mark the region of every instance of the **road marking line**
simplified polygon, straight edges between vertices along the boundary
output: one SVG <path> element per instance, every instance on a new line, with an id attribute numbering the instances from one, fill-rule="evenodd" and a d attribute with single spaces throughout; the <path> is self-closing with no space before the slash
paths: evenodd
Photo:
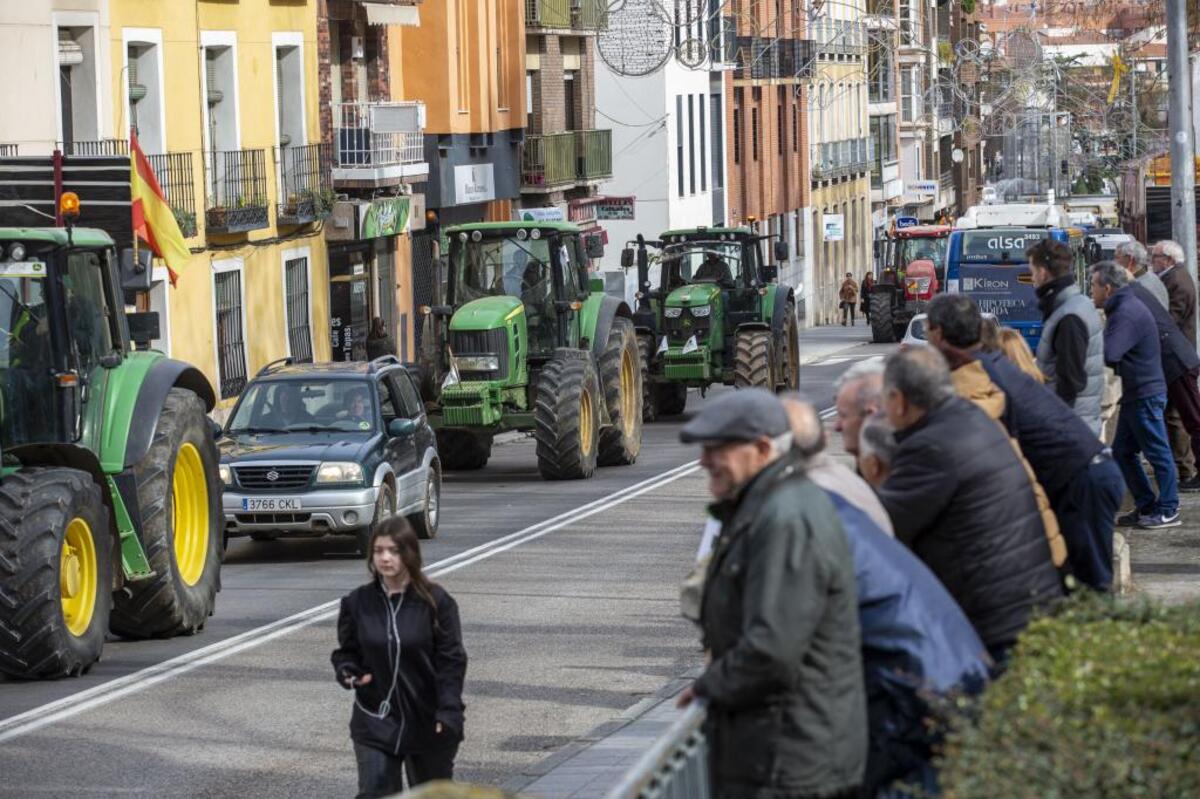
<path id="1" fill-rule="evenodd" d="M 336 616 L 340 606 L 339 598 L 115 679 L 0 721 L 0 744 L 145 690 L 166 681 L 256 647 Z M 489 558 L 621 504 L 696 472 L 699 468 L 697 460 L 682 465 L 514 533 L 430 564 L 427 571 L 431 577 L 444 575 Z"/>

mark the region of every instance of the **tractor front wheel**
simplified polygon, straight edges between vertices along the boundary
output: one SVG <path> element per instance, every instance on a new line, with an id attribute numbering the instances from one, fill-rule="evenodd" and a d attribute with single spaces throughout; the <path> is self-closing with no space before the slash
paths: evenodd
<path id="1" fill-rule="evenodd" d="M 869 301 L 870 321 L 872 332 L 872 339 L 874 343 L 893 343 L 899 339 L 895 336 L 894 323 L 893 292 L 889 290 L 878 290 L 871 293 Z"/>
<path id="2" fill-rule="evenodd" d="M 772 336 L 769 330 L 751 329 L 737 332 L 735 343 L 735 386 L 739 388 L 750 387 L 761 387 L 770 390 L 774 389 L 773 377 L 775 373 L 772 348 Z"/>
<path id="3" fill-rule="evenodd" d="M 172 388 L 157 422 L 150 450 L 134 468 L 137 490 L 142 543 L 155 576 L 127 584 L 128 591 L 117 595 L 112 618 L 112 631 L 129 638 L 167 637 L 193 634 L 202 629 L 213 609 L 220 584 L 222 533 L 218 455 L 202 400 L 188 389 Z"/>
<path id="4" fill-rule="evenodd" d="M 654 422 L 659 415 L 657 386 L 652 380 L 650 374 L 651 362 L 656 353 L 654 340 L 652 336 L 643 334 L 637 337 L 640 360 L 642 400 L 642 422 Z"/>
<path id="5" fill-rule="evenodd" d="M 677 416 L 683 413 L 687 402 L 688 390 L 687 386 L 679 383 L 662 383 L 655 387 L 659 413 L 663 416 Z"/>
<path id="6" fill-rule="evenodd" d="M 0 673 L 17 678 L 46 678 L 81 675 L 99 660 L 109 625 L 113 580 L 113 542 L 108 511 L 100 488 L 88 473 L 70 468 L 27 468 L 6 476 L 0 490 Z"/>
<path id="7" fill-rule="evenodd" d="M 562 349 L 542 369 L 537 383 L 535 417 L 536 426 L 535 437 L 539 472 L 547 480 L 581 479 L 591 477 L 597 464 L 601 398 L 597 373 L 588 354 L 581 351 Z"/>
<path id="8" fill-rule="evenodd" d="M 788 302 L 786 306 L 787 317 L 784 324 L 781 339 L 778 343 L 777 351 L 781 354 L 778 360 L 780 372 L 777 384 L 781 390 L 790 390 L 794 391 L 799 389 L 800 366 L 799 335 L 794 303 Z"/>
<path id="9" fill-rule="evenodd" d="M 483 469 L 490 458 L 492 439 L 491 435 L 479 435 L 463 430 L 442 429 L 437 431 L 437 439 L 438 455 L 447 470 L 468 471 Z"/>
<path id="10" fill-rule="evenodd" d="M 642 439 L 643 390 L 641 383 L 643 375 L 639 357 L 639 344 L 632 322 L 625 318 L 615 318 L 613 322 L 605 349 L 599 361 L 599 376 L 611 425 L 600 432 L 598 464 L 602 466 L 633 464 L 639 455 Z"/>

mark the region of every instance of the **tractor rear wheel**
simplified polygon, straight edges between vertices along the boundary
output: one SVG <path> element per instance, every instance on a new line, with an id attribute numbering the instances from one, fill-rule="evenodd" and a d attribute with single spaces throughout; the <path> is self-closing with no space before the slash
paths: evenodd
<path id="1" fill-rule="evenodd" d="M 611 425 L 600 431 L 598 464 L 602 466 L 634 464 L 638 456 L 642 441 L 642 368 L 639 361 L 639 344 L 632 322 L 625 318 L 615 318 L 613 322 L 605 349 L 599 361 L 599 376 Z"/>
<path id="2" fill-rule="evenodd" d="M 778 361 L 779 372 L 777 385 L 782 390 L 799 390 L 800 361 L 798 323 L 796 317 L 794 303 L 788 302 L 786 306 L 787 317 L 784 324 L 781 338 L 777 345 L 777 350 L 780 354 Z"/>
<path id="3" fill-rule="evenodd" d="M 39 678 L 75 676 L 86 672 L 100 657 L 109 623 L 113 581 L 113 541 L 108 512 L 101 489 L 87 472 L 65 468 L 27 468 L 6 476 L 0 490 L 0 673 L 17 678 Z"/>
<path id="4" fill-rule="evenodd" d="M 676 416 L 682 414 L 686 406 L 688 391 L 687 386 L 679 383 L 662 383 L 655 387 L 658 405 L 660 414 L 664 416 Z"/>
<path id="5" fill-rule="evenodd" d="M 869 302 L 870 321 L 872 332 L 872 339 L 874 343 L 892 343 L 896 341 L 893 317 L 893 295 L 891 291 L 883 290 L 871 292 Z"/>
<path id="6" fill-rule="evenodd" d="M 654 422 L 659 414 L 657 385 L 651 380 L 650 371 L 651 361 L 655 354 L 655 342 L 652 336 L 643 334 L 637 337 L 640 360 L 642 400 L 642 422 Z"/>
<path id="7" fill-rule="evenodd" d="M 738 331 L 735 341 L 734 385 L 739 388 L 750 387 L 761 387 L 773 391 L 775 374 L 771 331 L 759 329 Z"/>
<path id="8" fill-rule="evenodd" d="M 437 431 L 438 456 L 447 470 L 473 471 L 484 468 L 490 458 L 492 439 L 490 435 L 479 435 L 463 430 L 443 429 Z"/>
<path id="9" fill-rule="evenodd" d="M 202 400 L 188 389 L 172 388 L 157 422 L 150 450 L 135 467 L 142 543 L 155 576 L 129 584 L 125 593 L 116 595 L 111 627 L 114 633 L 131 638 L 167 637 L 201 631 L 213 609 L 220 586 L 220 567 L 223 530 L 218 473 L 218 454 Z"/>
<path id="10" fill-rule="evenodd" d="M 542 369 L 537 383 L 535 415 L 536 427 L 535 436 L 539 473 L 548 480 L 581 479 L 591 477 L 597 464 L 601 398 L 597 373 L 588 354 L 581 351 L 560 349 Z"/>

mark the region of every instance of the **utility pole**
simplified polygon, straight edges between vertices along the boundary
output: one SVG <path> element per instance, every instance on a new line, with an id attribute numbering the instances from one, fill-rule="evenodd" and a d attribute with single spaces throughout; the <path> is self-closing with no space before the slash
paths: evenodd
<path id="1" fill-rule="evenodd" d="M 1170 94 L 1169 123 L 1171 138 L 1170 151 L 1171 171 L 1172 231 L 1174 239 L 1183 249 L 1187 271 L 1195 284 L 1197 277 L 1197 251 L 1195 189 L 1195 151 L 1192 119 L 1191 75 L 1188 58 L 1186 0 L 1167 0 L 1168 77 Z M 1198 331 L 1193 330 L 1192 341 L 1196 341 Z"/>
<path id="2" fill-rule="evenodd" d="M 1137 105 L 1137 72 L 1136 63 L 1131 63 L 1129 73 L 1130 77 L 1132 116 L 1132 158 L 1136 159 L 1138 156 L 1138 129 L 1140 120 Z"/>

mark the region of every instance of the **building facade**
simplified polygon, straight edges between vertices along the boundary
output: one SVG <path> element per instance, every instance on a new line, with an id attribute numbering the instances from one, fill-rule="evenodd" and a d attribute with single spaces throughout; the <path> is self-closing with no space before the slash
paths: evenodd
<path id="1" fill-rule="evenodd" d="M 867 37 L 868 108 L 871 144 L 871 202 L 873 239 L 878 240 L 882 237 L 902 200 L 904 189 L 899 160 L 899 63 L 896 56 L 899 46 L 899 0 L 870 0 L 869 12 L 864 19 Z"/>

